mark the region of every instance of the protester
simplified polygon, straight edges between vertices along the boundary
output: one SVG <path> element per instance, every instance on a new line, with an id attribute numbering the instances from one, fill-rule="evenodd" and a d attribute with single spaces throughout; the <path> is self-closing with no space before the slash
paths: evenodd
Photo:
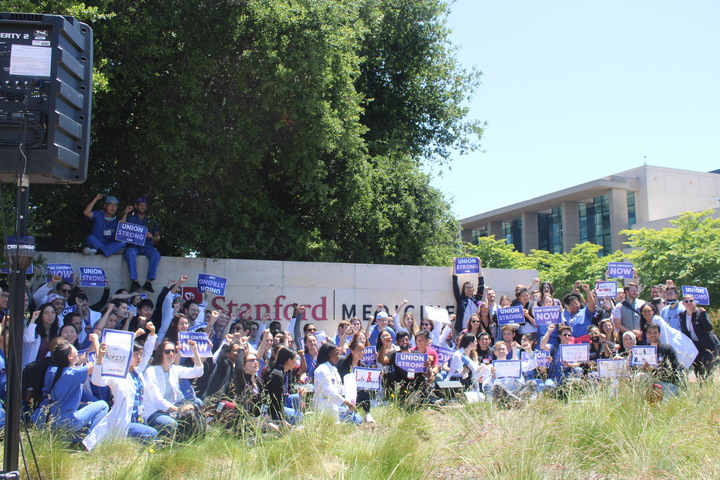
<path id="1" fill-rule="evenodd" d="M 320 348 L 317 359 L 317 365 L 315 369 L 313 402 L 316 413 L 324 413 L 329 414 L 337 421 L 347 421 L 357 424 L 362 423 L 362 418 L 357 414 L 355 405 L 347 400 L 344 395 L 342 380 L 335 365 L 340 357 L 340 350 L 333 342 L 326 342 Z"/>
<path id="2" fill-rule="evenodd" d="M 98 194 L 90 202 L 83 211 L 84 216 L 92 222 L 91 233 L 85 238 L 85 246 L 83 253 L 91 255 L 101 251 L 107 258 L 119 252 L 125 247 L 125 243 L 115 240 L 118 221 L 116 214 L 118 203 L 118 199 L 113 196 L 106 197 L 104 205 L 103 211 L 94 211 L 93 209 L 97 201 L 103 198 L 103 194 Z"/>
<path id="3" fill-rule="evenodd" d="M 160 230 L 158 225 L 147 218 L 148 203 L 147 198 L 143 196 L 137 199 L 134 206 L 135 213 L 131 215 L 127 216 L 134 208 L 128 205 L 121 220 L 131 224 L 145 226 L 148 230 L 145 235 L 145 244 L 141 246 L 130 243 L 126 243 L 126 248 L 123 257 L 127 263 L 131 282 L 130 291 L 138 291 L 142 289 L 148 292 L 155 293 L 152 284 L 157 275 L 157 271 L 161 256 L 157 249 L 155 248 L 155 244 L 160 241 Z M 137 255 L 143 255 L 147 257 L 148 261 L 147 279 L 142 288 L 138 282 L 137 263 Z"/>
<path id="4" fill-rule="evenodd" d="M 689 294 L 683 296 L 683 304 L 686 310 L 679 313 L 681 331 L 692 340 L 698 351 L 698 353 L 692 365 L 697 377 L 704 378 L 710 374 L 717 366 L 720 355 L 720 341 L 713 331 L 713 328 L 705 309 L 697 306 L 693 295 Z"/>

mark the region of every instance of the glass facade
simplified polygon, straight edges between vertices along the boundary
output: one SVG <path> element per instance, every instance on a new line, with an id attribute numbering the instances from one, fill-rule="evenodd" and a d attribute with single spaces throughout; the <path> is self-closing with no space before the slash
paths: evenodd
<path id="1" fill-rule="evenodd" d="M 637 221 L 636 216 L 635 191 L 628 191 L 627 194 L 628 216 L 628 228 L 632 227 Z"/>
<path id="2" fill-rule="evenodd" d="M 548 213 L 538 213 L 538 245 L 540 250 L 545 250 L 554 253 L 563 253 L 562 222 L 562 211 L 560 206 L 554 208 Z"/>
<path id="3" fill-rule="evenodd" d="M 505 238 L 507 243 L 513 245 L 517 251 L 522 252 L 522 223 L 521 219 L 516 219 L 509 222 L 506 221 L 502 222 L 502 237 Z"/>
<path id="4" fill-rule="evenodd" d="M 610 216 L 608 194 L 592 198 L 593 202 L 579 202 L 580 243 L 587 242 L 594 243 L 602 247 L 598 254 L 600 256 L 604 256 L 612 252 L 610 225 Z"/>

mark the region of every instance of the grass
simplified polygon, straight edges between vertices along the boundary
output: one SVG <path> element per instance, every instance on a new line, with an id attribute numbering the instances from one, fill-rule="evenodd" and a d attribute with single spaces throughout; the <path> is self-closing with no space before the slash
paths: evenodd
<path id="1" fill-rule="evenodd" d="M 205 438 L 191 443 L 149 448 L 127 440 L 101 444 L 93 453 L 75 451 L 48 432 L 31 432 L 43 479 L 100 478 L 105 480 L 184 479 L 441 479 L 481 478 L 486 479 L 681 479 L 720 478 L 720 401 L 720 384 L 708 381 L 703 384 L 693 383 L 677 397 L 657 404 L 646 402 L 644 386 L 630 383 L 615 389 L 607 385 L 569 392 L 566 398 L 543 397 L 521 408 L 506 410 L 484 403 L 407 412 L 392 405 L 374 409 L 376 424 L 357 427 L 348 424 L 338 425 L 324 416 L 307 415 L 302 427 L 280 436 L 237 435 L 214 426 Z M 32 460 L 28 458 L 32 478 L 36 478 Z"/>

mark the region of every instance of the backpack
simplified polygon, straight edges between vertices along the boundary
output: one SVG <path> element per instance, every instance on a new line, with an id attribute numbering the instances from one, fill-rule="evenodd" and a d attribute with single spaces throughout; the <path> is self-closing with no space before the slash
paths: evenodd
<path id="1" fill-rule="evenodd" d="M 46 372 L 51 364 L 51 359 L 48 357 L 31 362 L 25 367 L 22 373 L 22 395 L 23 401 L 30 405 L 33 410 L 37 408 L 44 398 L 43 390 Z"/>

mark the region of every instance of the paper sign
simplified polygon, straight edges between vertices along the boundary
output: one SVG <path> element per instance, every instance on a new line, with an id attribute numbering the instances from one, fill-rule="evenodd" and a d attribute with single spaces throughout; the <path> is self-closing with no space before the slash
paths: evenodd
<path id="1" fill-rule="evenodd" d="M 495 369 L 495 378 L 521 378 L 521 360 L 496 360 L 492 362 Z"/>
<path id="2" fill-rule="evenodd" d="M 365 348 L 365 352 L 363 358 L 363 364 L 370 366 L 377 364 L 377 352 L 375 346 L 369 346 Z"/>
<path id="3" fill-rule="evenodd" d="M 521 364 L 522 368 L 521 369 L 523 373 L 535 370 L 537 367 L 535 352 L 527 352 L 523 350 L 521 352 Z"/>
<path id="4" fill-rule="evenodd" d="M 533 314 L 536 326 L 555 324 L 561 323 L 561 315 L 562 311 L 560 307 L 556 306 L 550 307 L 537 307 L 533 310 Z"/>
<path id="5" fill-rule="evenodd" d="M 522 305 L 513 306 L 504 308 L 499 306 L 496 310 L 497 314 L 498 325 L 517 324 L 524 323 L 525 319 L 523 311 Z"/>
<path id="6" fill-rule="evenodd" d="M 613 281 L 609 281 L 607 282 L 598 282 L 595 287 L 595 293 L 597 298 L 613 297 L 617 297 L 617 283 Z"/>
<path id="7" fill-rule="evenodd" d="M 317 345 L 319 346 L 326 342 L 328 340 L 327 335 L 325 331 L 317 331 L 312 335 L 314 335 L 317 341 Z"/>
<path id="8" fill-rule="evenodd" d="M 604 378 L 617 378 L 626 375 L 628 372 L 628 365 L 626 359 L 598 359 L 597 364 L 599 377 Z"/>
<path id="9" fill-rule="evenodd" d="M 147 236 L 148 228 L 144 226 L 126 222 L 118 222 L 117 229 L 115 235 L 115 240 L 140 246 L 144 246 Z"/>
<path id="10" fill-rule="evenodd" d="M 198 274 L 198 291 L 202 293 L 206 290 L 216 295 L 220 296 L 224 296 L 227 285 L 227 279 L 225 278 L 207 274 L 202 274 Z"/>
<path id="11" fill-rule="evenodd" d="M 340 387 L 344 390 L 339 393 L 344 394 L 345 400 L 355 405 L 357 398 L 357 392 L 359 387 L 356 384 L 354 372 L 345 375 L 342 379 L 342 384 Z"/>
<path id="12" fill-rule="evenodd" d="M 450 360 L 455 352 L 453 349 L 447 347 L 434 345 L 431 348 L 435 349 L 438 355 L 438 361 L 440 365 L 441 365 Z"/>
<path id="13" fill-rule="evenodd" d="M 700 305 L 710 305 L 709 295 L 707 288 L 703 287 L 691 286 L 682 286 L 682 293 L 683 297 L 686 295 L 692 295 L 696 303 Z"/>
<path id="14" fill-rule="evenodd" d="M 445 324 L 449 324 L 449 314 L 447 309 L 434 306 L 429 306 L 425 305 L 423 309 L 424 309 L 424 316 L 430 320 L 434 322 L 436 321 Z"/>
<path id="15" fill-rule="evenodd" d="M 72 282 L 74 276 L 73 265 L 69 264 L 49 263 L 51 264 L 47 264 L 46 271 L 46 275 L 57 275 L 61 277 L 64 281 L 68 282 Z"/>
<path id="16" fill-rule="evenodd" d="M 395 363 L 397 367 L 409 373 L 421 373 L 426 371 L 424 365 L 427 360 L 427 354 L 403 352 L 397 352 L 395 356 Z"/>
<path id="17" fill-rule="evenodd" d="M 80 287 L 100 287 L 104 288 L 106 285 L 106 278 L 104 270 L 102 268 L 94 267 L 79 267 L 80 273 Z"/>
<path id="18" fill-rule="evenodd" d="M 480 265 L 479 258 L 475 257 L 466 257 L 464 258 L 456 258 L 454 261 L 454 270 L 456 275 L 465 274 L 478 274 L 480 271 Z"/>
<path id="19" fill-rule="evenodd" d="M 354 368 L 353 371 L 354 374 L 356 387 L 360 390 L 380 390 L 380 382 L 382 370 L 378 369 L 360 368 Z"/>
<path id="20" fill-rule="evenodd" d="M 642 346 L 636 346 L 632 348 L 632 354 L 630 364 L 632 366 L 641 366 L 646 363 L 650 366 L 658 366 L 657 351 L 657 346 L 644 345 Z"/>
<path id="21" fill-rule="evenodd" d="M 634 278 L 634 264 L 627 262 L 609 262 L 608 267 L 608 276 L 612 278 L 617 278 L 630 279 Z"/>
<path id="22" fill-rule="evenodd" d="M 194 357 L 193 353 L 188 343 L 189 340 L 194 340 L 197 344 L 198 351 L 201 358 L 208 358 L 213 356 L 208 337 L 205 332 L 188 332 L 178 332 L 178 347 L 181 357 Z"/>
<path id="23" fill-rule="evenodd" d="M 103 358 L 101 375 L 115 377 L 124 378 L 128 375 L 130 363 L 133 354 L 134 332 L 106 329 L 102 331 L 101 343 L 106 343 L 107 352 Z"/>
<path id="24" fill-rule="evenodd" d="M 581 363 L 589 361 L 589 344 L 577 344 L 575 345 L 559 345 L 560 350 L 561 358 L 563 362 L 572 363 Z"/>

